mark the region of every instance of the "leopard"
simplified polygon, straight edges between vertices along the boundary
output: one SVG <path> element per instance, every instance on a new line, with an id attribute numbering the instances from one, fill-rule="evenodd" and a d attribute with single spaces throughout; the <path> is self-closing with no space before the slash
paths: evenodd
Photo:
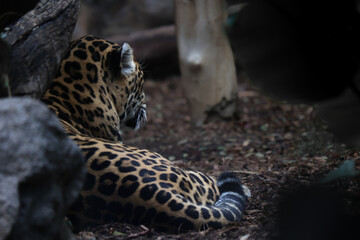
<path id="1" fill-rule="evenodd" d="M 229 224 L 235 224 L 242 219 L 250 194 L 249 190 L 233 172 L 224 172 L 216 179 L 199 171 L 183 169 L 156 152 L 127 145 L 123 143 L 120 130 L 126 127 L 138 131 L 147 121 L 144 87 L 144 74 L 139 62 L 135 59 L 133 50 L 127 42 L 117 44 L 91 35 L 87 35 L 70 43 L 68 51 L 62 61 L 58 72 L 41 100 L 56 114 L 68 136 L 75 142 L 83 154 L 87 171 L 83 187 L 78 198 L 67 213 L 67 217 L 71 222 L 76 232 L 88 227 L 115 222 L 120 222 L 148 226 L 160 232 L 180 232 L 192 230 L 218 229 Z"/>

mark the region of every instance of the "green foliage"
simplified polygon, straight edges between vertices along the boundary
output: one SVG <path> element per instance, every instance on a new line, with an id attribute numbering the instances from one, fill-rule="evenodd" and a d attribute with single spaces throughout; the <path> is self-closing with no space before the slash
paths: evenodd
<path id="1" fill-rule="evenodd" d="M 326 183 L 341 179 L 350 178 L 357 176 L 360 174 L 360 171 L 355 169 L 355 164 L 353 160 L 351 159 L 347 159 L 349 160 L 346 160 L 336 169 L 329 172 L 320 182 L 321 183 Z"/>

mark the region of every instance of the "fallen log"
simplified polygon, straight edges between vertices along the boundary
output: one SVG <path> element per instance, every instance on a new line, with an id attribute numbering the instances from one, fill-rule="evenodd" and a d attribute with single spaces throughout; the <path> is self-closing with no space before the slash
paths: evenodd
<path id="1" fill-rule="evenodd" d="M 111 36 L 107 38 L 109 40 L 119 44 L 127 42 L 133 47 L 135 56 L 142 64 L 144 67 L 145 74 L 155 78 L 173 74 L 179 74 L 179 69 L 177 49 L 175 30 L 174 25 L 169 25 L 142 31 L 138 31 L 128 35 Z"/>

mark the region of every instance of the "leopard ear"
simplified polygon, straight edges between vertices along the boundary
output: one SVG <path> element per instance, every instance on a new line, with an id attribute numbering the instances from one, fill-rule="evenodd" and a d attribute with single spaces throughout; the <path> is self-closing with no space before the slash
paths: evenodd
<path id="1" fill-rule="evenodd" d="M 129 44 L 125 42 L 125 43 L 122 44 L 120 56 L 120 67 L 122 75 L 126 76 L 130 75 L 134 73 L 136 69 L 136 65 L 134 60 L 133 51 Z"/>

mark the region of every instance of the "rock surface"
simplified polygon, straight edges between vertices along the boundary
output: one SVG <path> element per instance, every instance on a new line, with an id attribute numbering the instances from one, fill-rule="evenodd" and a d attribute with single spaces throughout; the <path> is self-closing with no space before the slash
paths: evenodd
<path id="1" fill-rule="evenodd" d="M 84 162 L 81 152 L 67 136 L 56 117 L 45 105 L 29 98 L 11 98 L 0 101 L 0 208 L 0 239 L 53 239 L 57 236 L 63 234 L 64 228 L 64 216 L 65 212 L 75 199 L 80 191 L 85 171 Z"/>

